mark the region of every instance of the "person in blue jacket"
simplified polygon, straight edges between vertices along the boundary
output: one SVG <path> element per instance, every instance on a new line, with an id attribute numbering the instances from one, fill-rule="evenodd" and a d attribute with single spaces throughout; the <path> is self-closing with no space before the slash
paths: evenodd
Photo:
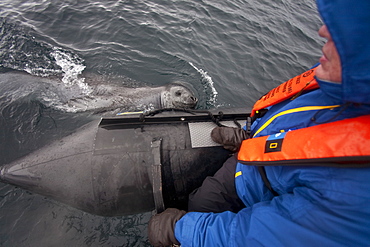
<path id="1" fill-rule="evenodd" d="M 293 166 L 266 166 L 263 175 L 256 166 L 243 165 L 233 157 L 229 159 L 215 175 L 206 179 L 201 187 L 190 195 L 189 212 L 170 208 L 159 214 L 152 217 L 148 226 L 150 242 L 155 246 L 163 246 L 180 243 L 182 247 L 194 246 L 370 246 L 370 169 L 368 165 L 370 161 L 366 161 L 367 167 L 343 168 L 324 166 L 303 166 L 298 163 Z M 319 35 L 327 39 L 319 65 L 314 76 L 320 88 L 304 92 L 293 100 L 286 100 L 271 106 L 265 114 L 254 121 L 251 134 L 252 138 L 295 130 L 370 114 L 370 1 L 328 0 L 317 0 L 318 9 L 325 24 L 319 31 Z M 298 111 L 288 114 L 278 114 L 286 111 L 312 105 L 317 106 L 336 106 L 336 107 L 305 111 Z M 225 139 L 238 140 L 237 136 L 225 137 Z M 349 129 L 354 132 L 362 130 Z"/>

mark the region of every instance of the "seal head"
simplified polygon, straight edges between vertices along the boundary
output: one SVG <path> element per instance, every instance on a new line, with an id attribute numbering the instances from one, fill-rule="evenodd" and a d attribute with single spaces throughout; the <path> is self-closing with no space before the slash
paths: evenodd
<path id="1" fill-rule="evenodd" d="M 194 93 L 195 91 L 190 84 L 183 82 L 175 82 L 166 86 L 165 88 L 166 89 L 161 92 L 161 107 L 164 108 L 189 108 L 194 109 L 197 104 L 198 100 Z"/>

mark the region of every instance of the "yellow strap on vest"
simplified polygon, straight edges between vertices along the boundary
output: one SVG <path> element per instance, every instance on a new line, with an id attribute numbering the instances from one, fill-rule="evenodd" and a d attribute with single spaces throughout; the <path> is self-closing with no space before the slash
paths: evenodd
<path id="1" fill-rule="evenodd" d="M 341 106 L 339 105 L 332 105 L 330 106 L 308 106 L 290 109 L 285 111 L 283 111 L 275 115 L 270 118 L 257 130 L 253 136 L 253 137 L 255 136 L 263 130 L 269 125 L 278 117 L 289 114 L 294 113 L 306 111 L 318 110 L 327 109 L 333 109 Z"/>

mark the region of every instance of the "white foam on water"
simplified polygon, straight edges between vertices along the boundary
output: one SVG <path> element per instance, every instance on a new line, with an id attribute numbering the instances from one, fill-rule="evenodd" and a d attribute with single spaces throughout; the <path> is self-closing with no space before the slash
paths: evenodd
<path id="1" fill-rule="evenodd" d="M 17 69 L 22 70 L 22 69 L 26 72 L 32 75 L 38 76 L 45 77 L 59 73 L 62 73 L 62 71 L 60 71 L 53 69 L 35 68 L 29 67 L 32 65 L 28 64 L 25 64 L 25 67 L 19 68 L 15 67 L 14 69 Z"/>
<path id="2" fill-rule="evenodd" d="M 209 76 L 207 72 L 202 69 L 197 68 L 193 63 L 189 62 L 190 65 L 200 74 L 202 79 L 203 85 L 205 88 L 205 92 L 207 92 L 210 87 L 211 91 L 211 94 L 209 98 L 206 103 L 208 104 L 206 105 L 211 105 L 215 106 L 216 104 L 218 92 L 216 90 L 214 86 L 214 83 L 211 77 L 212 76 Z"/>
<path id="3" fill-rule="evenodd" d="M 62 68 L 63 74 L 62 82 L 63 82 L 65 86 L 70 87 L 76 85 L 82 90 L 82 94 L 89 95 L 92 91 L 91 87 L 87 84 L 84 82 L 85 78 L 80 78 L 79 75 L 81 75 L 83 71 L 86 67 L 78 61 L 76 61 L 76 59 L 77 58 L 73 57 L 73 54 L 69 54 L 65 52 L 59 48 L 54 47 L 54 51 L 50 54 L 56 59 L 56 64 Z"/>

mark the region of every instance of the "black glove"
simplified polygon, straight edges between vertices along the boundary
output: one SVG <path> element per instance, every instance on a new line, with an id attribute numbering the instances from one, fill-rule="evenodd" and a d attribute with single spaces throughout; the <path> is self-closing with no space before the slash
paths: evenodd
<path id="1" fill-rule="evenodd" d="M 241 145 L 242 141 L 249 138 L 249 136 L 245 130 L 240 128 L 228 127 L 215 127 L 211 133 L 211 139 L 217 143 L 222 144 L 224 148 L 233 152 L 234 152 L 238 151 Z"/>
<path id="2" fill-rule="evenodd" d="M 174 244 L 180 244 L 175 237 L 174 234 L 175 223 L 187 212 L 174 208 L 168 208 L 163 212 L 159 214 L 152 216 L 149 222 L 148 227 L 148 237 L 151 244 L 155 247 L 168 246 Z"/>

